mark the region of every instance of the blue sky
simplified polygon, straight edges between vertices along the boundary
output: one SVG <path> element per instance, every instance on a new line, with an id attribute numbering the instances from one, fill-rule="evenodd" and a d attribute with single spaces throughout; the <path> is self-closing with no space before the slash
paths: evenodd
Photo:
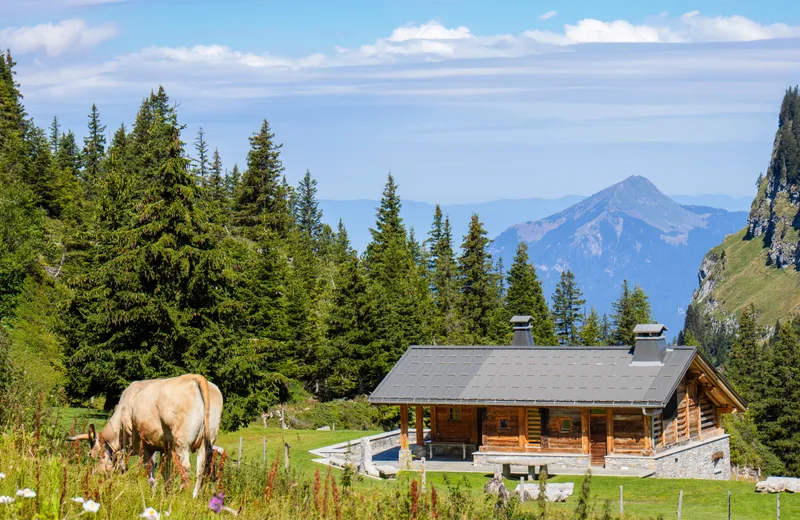
<path id="1" fill-rule="evenodd" d="M 211 145 L 219 148 L 226 166 L 245 161 L 249 136 L 266 117 L 283 145 L 288 178 L 295 182 L 308 167 L 319 180 L 322 198 L 377 198 L 389 171 L 397 177 L 404 198 L 447 203 L 591 193 L 633 174 L 645 175 L 668 194 L 722 193 L 737 196 L 753 194 L 755 177 L 767 166 L 781 96 L 786 86 L 800 82 L 800 5 L 790 2 L 568 2 L 436 0 L 421 1 L 231 0 L 214 2 L 207 0 L 4 0 L 0 5 L 0 45 L 13 50 L 28 112 L 44 127 L 54 115 L 82 136 L 91 102 L 96 102 L 110 134 L 121 122 L 131 123 L 141 98 L 161 83 L 176 103 L 189 142 L 202 124 Z"/>

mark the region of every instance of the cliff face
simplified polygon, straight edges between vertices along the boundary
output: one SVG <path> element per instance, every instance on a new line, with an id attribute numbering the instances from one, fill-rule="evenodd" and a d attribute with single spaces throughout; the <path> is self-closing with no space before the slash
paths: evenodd
<path id="1" fill-rule="evenodd" d="M 751 206 L 746 228 L 737 233 L 729 236 L 705 255 L 698 272 L 699 287 L 693 294 L 692 307 L 710 318 L 717 329 L 729 327 L 749 303 L 755 304 L 762 325 L 773 325 L 776 320 L 800 312 L 800 95 L 797 88 L 787 90 L 781 106 L 778 126 L 768 168 L 759 183 L 758 192 Z"/>

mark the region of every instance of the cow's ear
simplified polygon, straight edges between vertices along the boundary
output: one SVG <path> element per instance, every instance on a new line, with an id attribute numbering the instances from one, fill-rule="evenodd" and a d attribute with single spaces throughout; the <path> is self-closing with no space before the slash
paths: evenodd
<path id="1" fill-rule="evenodd" d="M 97 437 L 95 428 L 93 424 L 89 424 L 89 431 L 88 436 L 90 445 L 93 446 L 95 445 L 97 441 Z"/>

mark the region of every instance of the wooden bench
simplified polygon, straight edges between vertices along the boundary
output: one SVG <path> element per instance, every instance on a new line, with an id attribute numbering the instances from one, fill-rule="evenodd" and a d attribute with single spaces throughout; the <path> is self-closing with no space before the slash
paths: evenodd
<path id="1" fill-rule="evenodd" d="M 543 468 L 546 472 L 548 464 L 553 464 L 557 461 L 551 457 L 541 456 L 527 456 L 523 457 L 505 456 L 490 456 L 485 459 L 487 463 L 502 466 L 502 476 L 505 478 L 510 478 L 511 472 L 511 465 L 523 466 L 527 467 L 527 472 L 530 479 L 538 478 L 538 468 Z M 496 475 L 499 472 L 495 471 Z"/>

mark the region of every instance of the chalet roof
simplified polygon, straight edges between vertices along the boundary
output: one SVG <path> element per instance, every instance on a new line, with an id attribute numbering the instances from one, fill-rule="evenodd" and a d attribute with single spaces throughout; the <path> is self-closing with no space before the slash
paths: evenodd
<path id="1" fill-rule="evenodd" d="M 679 346 L 667 349 L 661 364 L 632 364 L 632 347 L 569 347 L 411 346 L 370 396 L 369 401 L 374 404 L 478 404 L 546 406 L 579 406 L 664 407 L 698 353 L 694 347 Z"/>

